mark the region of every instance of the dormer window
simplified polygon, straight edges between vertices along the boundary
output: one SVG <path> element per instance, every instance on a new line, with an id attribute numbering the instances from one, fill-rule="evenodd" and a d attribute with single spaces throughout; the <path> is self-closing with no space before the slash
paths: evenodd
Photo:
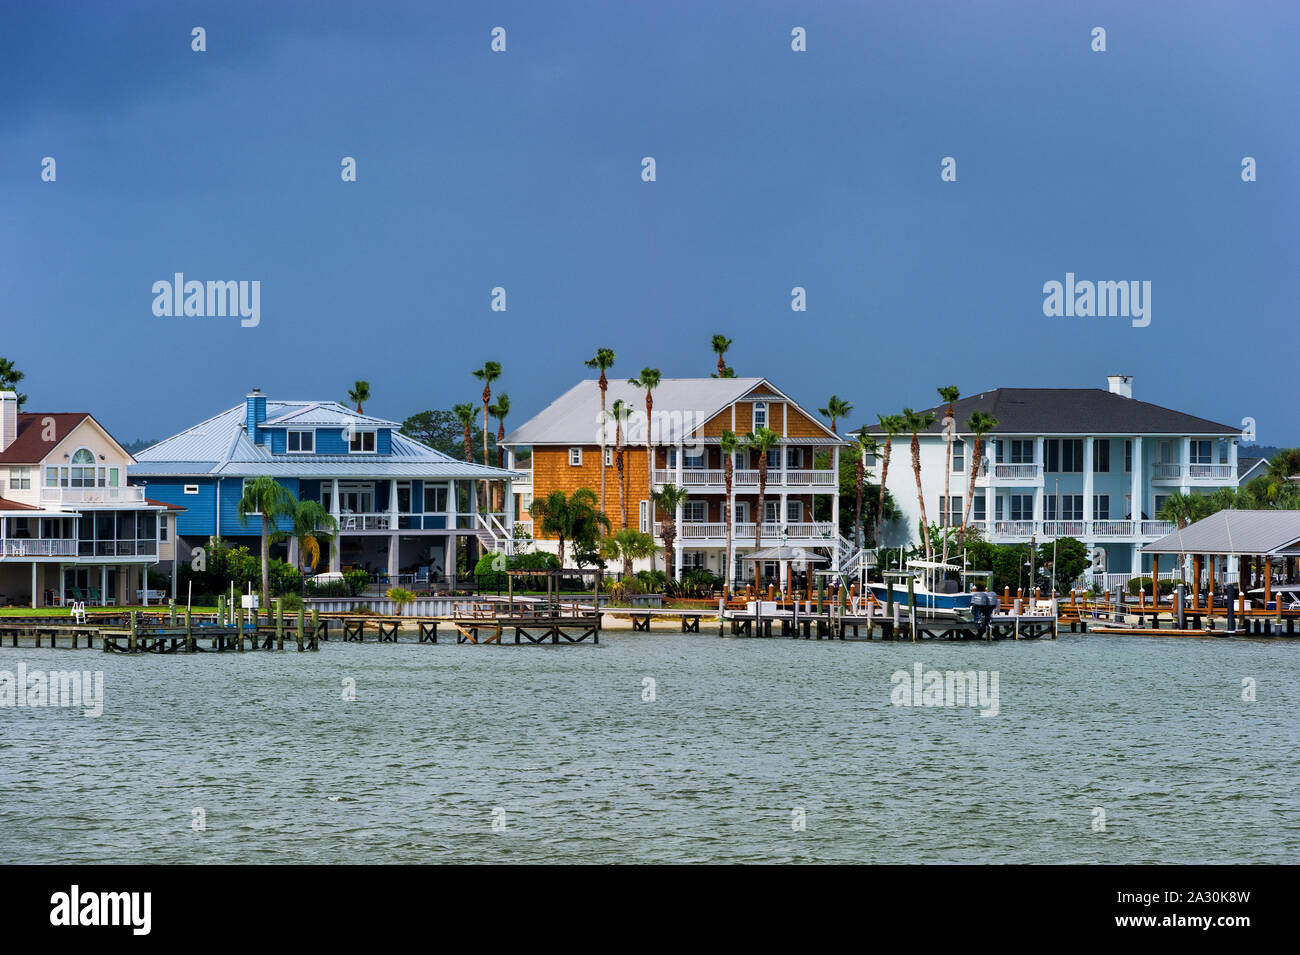
<path id="1" fill-rule="evenodd" d="M 756 430 L 762 427 L 766 427 L 768 422 L 768 409 L 767 402 L 754 402 L 753 409 L 753 428 Z"/>
<path id="2" fill-rule="evenodd" d="M 287 452 L 292 453 L 314 453 L 314 431 L 299 431 L 289 430 L 287 434 Z"/>
<path id="3" fill-rule="evenodd" d="M 372 431 L 357 431 L 352 433 L 350 437 L 349 448 L 350 453 L 374 453 L 376 446 L 376 432 Z"/>

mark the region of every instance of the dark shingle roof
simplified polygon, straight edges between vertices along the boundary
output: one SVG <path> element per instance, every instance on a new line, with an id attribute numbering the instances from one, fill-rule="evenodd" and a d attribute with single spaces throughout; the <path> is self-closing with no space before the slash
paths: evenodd
<path id="1" fill-rule="evenodd" d="M 989 413 L 999 421 L 994 434 L 1212 434 L 1237 435 L 1241 429 L 1131 398 L 1126 398 L 1102 389 L 1000 388 L 960 399 L 954 403 L 954 415 L 959 431 L 973 411 L 981 410 Z M 935 424 L 923 434 L 941 434 L 946 405 L 942 404 L 926 410 L 935 412 Z M 871 433 L 883 433 L 878 424 L 872 424 L 865 429 Z"/>
<path id="2" fill-rule="evenodd" d="M 84 412 L 68 413 L 21 413 L 17 415 L 16 438 L 0 455 L 0 464 L 35 464 L 41 462 L 55 445 L 60 442 L 85 419 L 90 416 Z M 53 424 L 53 440 L 44 440 L 47 436 L 45 423 L 47 419 Z"/>

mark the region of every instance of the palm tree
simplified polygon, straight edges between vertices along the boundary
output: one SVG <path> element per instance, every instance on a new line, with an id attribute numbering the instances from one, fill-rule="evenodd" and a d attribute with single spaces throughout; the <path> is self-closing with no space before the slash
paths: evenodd
<path id="1" fill-rule="evenodd" d="M 732 497 L 735 455 L 744 448 L 742 439 L 730 430 L 724 428 L 721 435 L 719 445 L 723 465 L 725 492 L 724 502 L 726 531 L 726 548 L 725 555 L 726 565 L 723 576 L 724 587 L 729 588 L 733 578 L 734 558 L 733 552 L 734 512 L 732 505 Z"/>
<path id="2" fill-rule="evenodd" d="M 837 420 L 848 416 L 852 411 L 854 406 L 849 402 L 835 395 L 831 395 L 826 406 L 818 411 L 822 416 L 830 418 L 832 431 L 837 433 Z"/>
<path id="3" fill-rule="evenodd" d="M 288 490 L 271 477 L 263 475 L 247 482 L 244 487 L 243 494 L 236 508 L 240 524 L 248 526 L 250 514 L 261 518 L 261 547 L 262 607 L 269 610 L 269 546 L 272 535 L 282 536 L 280 531 L 272 525 L 282 518 L 292 518 L 295 512 L 296 502 Z"/>
<path id="4" fill-rule="evenodd" d="M 958 549 L 963 548 L 964 536 L 972 509 L 975 486 L 979 468 L 983 455 L 983 436 L 997 428 L 999 422 L 992 415 L 981 410 L 977 410 L 965 421 L 965 430 L 975 435 L 975 440 L 970 465 L 970 473 L 968 491 L 958 537 Z M 993 520 L 993 503 L 986 500 L 986 519 Z"/>
<path id="5" fill-rule="evenodd" d="M 904 427 L 904 422 L 901 416 L 895 415 L 877 416 L 879 425 L 885 434 L 885 442 L 883 446 L 878 505 L 876 517 L 875 539 L 878 545 L 881 538 L 882 523 L 884 512 L 884 500 L 887 477 L 892 451 L 892 440 L 895 435 L 901 433 Z"/>
<path id="6" fill-rule="evenodd" d="M 489 414 L 498 421 L 497 438 L 497 467 L 504 467 L 504 447 L 502 443 L 505 436 L 504 421 L 510 410 L 510 400 L 508 394 L 500 391 L 495 401 L 489 407 Z M 504 512 L 504 484 L 500 482 L 493 482 L 493 499 L 501 498 L 499 502 L 495 504 L 494 509 L 497 513 Z"/>
<path id="7" fill-rule="evenodd" d="M 634 529 L 625 528 L 603 538 L 601 542 L 601 555 L 608 559 L 621 561 L 623 580 L 632 578 L 632 565 L 634 560 L 648 558 L 652 559 L 657 550 L 653 535 Z"/>
<path id="8" fill-rule="evenodd" d="M 686 489 L 667 482 L 659 491 L 654 493 L 653 499 L 657 508 L 662 508 L 664 513 L 661 523 L 664 543 L 665 561 L 668 577 L 676 579 L 675 556 L 674 544 L 677 535 L 676 514 L 678 508 L 688 498 L 689 493 Z"/>
<path id="9" fill-rule="evenodd" d="M 916 485 L 922 532 L 924 539 L 926 559 L 931 560 L 933 556 L 932 542 L 927 519 L 921 482 L 921 474 L 919 432 L 929 429 L 935 423 L 936 415 L 933 411 L 917 412 L 909 408 L 904 408 L 902 414 L 905 424 L 905 430 L 911 432 L 911 452 L 914 476 Z"/>
<path id="10" fill-rule="evenodd" d="M 562 569 L 564 564 L 566 540 L 581 541 L 588 537 L 594 538 L 600 529 L 609 530 L 609 519 L 597 509 L 598 501 L 594 492 L 587 487 L 580 487 L 567 496 L 563 490 L 554 490 L 544 497 L 535 499 L 530 506 L 530 514 L 537 523 L 539 533 L 555 536 L 558 540 L 558 557 Z"/>
<path id="11" fill-rule="evenodd" d="M 355 403 L 357 413 L 363 413 L 362 405 L 370 399 L 371 393 L 369 382 L 362 380 L 355 381 L 353 389 L 348 391 L 348 397 L 351 402 Z"/>
<path id="12" fill-rule="evenodd" d="M 950 523 L 950 485 L 952 454 L 952 443 L 955 425 L 954 416 L 954 404 L 960 397 L 959 389 L 955 386 L 946 386 L 937 389 L 939 395 L 947 404 L 944 422 L 945 448 L 945 457 L 944 474 L 945 478 L 942 514 L 942 527 L 946 529 Z M 943 547 L 942 562 L 947 563 L 949 536 L 945 533 L 943 537 Z"/>
<path id="13" fill-rule="evenodd" d="M 859 548 L 864 547 L 866 542 L 862 535 L 863 529 L 862 511 L 865 488 L 866 467 L 864 458 L 868 455 L 874 456 L 879 451 L 876 439 L 863 428 L 858 434 L 855 450 L 855 502 L 854 545 Z"/>
<path id="14" fill-rule="evenodd" d="M 712 349 L 717 355 L 717 377 L 731 377 L 726 374 L 728 369 L 724 359 L 725 354 L 728 350 L 732 343 L 732 339 L 730 339 L 721 334 L 713 334 L 711 342 Z"/>
<path id="15" fill-rule="evenodd" d="M 621 399 L 616 399 L 608 415 L 615 421 L 616 427 L 614 454 L 617 472 L 619 496 L 621 528 L 628 528 L 626 501 L 624 430 L 623 425 L 630 415 L 632 409 Z"/>
<path id="16" fill-rule="evenodd" d="M 595 357 L 584 362 L 587 367 L 599 369 L 600 375 L 598 382 L 601 394 L 600 435 L 600 470 L 601 476 L 600 507 L 603 513 L 606 508 L 606 470 L 605 466 L 606 446 L 606 402 L 608 386 L 606 371 L 615 363 L 616 353 L 608 348 L 598 348 Z"/>
<path id="17" fill-rule="evenodd" d="M 653 389 L 659 386 L 661 379 L 660 369 L 643 368 L 638 378 L 629 379 L 628 384 L 645 389 L 646 429 L 647 478 L 647 497 L 648 507 L 653 507 L 653 460 L 652 429 Z M 653 514 L 649 514 L 651 525 L 653 522 Z"/>
<path id="18" fill-rule="evenodd" d="M 1172 494 L 1167 498 L 1157 514 L 1157 518 L 1174 522 L 1177 529 L 1180 530 L 1192 523 L 1208 515 L 1210 511 L 1210 502 L 1203 496 L 1179 493 Z M 1180 579 L 1186 562 L 1186 553 L 1180 553 L 1179 559 Z M 1158 596 L 1158 581 L 1152 580 L 1152 592 Z"/>
<path id="19" fill-rule="evenodd" d="M 488 418 L 489 414 L 489 404 L 491 397 L 491 384 L 499 378 L 502 372 L 501 365 L 494 361 L 487 361 L 482 368 L 471 372 L 475 377 L 484 382 L 484 386 L 481 397 L 483 408 L 483 465 L 489 465 Z"/>
<path id="20" fill-rule="evenodd" d="M 462 403 L 454 406 L 452 411 L 462 426 L 464 431 L 465 456 L 467 463 L 473 463 L 472 442 L 472 429 L 477 412 L 474 406 L 468 403 Z"/>
<path id="21" fill-rule="evenodd" d="M 758 454 L 759 485 L 755 526 L 755 549 L 760 548 L 764 515 L 765 497 L 768 469 L 768 450 L 778 447 L 781 439 L 780 435 L 766 426 L 762 426 L 748 433 L 745 438 L 745 449 Z"/>
<path id="22" fill-rule="evenodd" d="M 28 395 L 17 392 L 17 386 L 25 377 L 24 373 L 18 370 L 10 359 L 0 357 L 0 391 L 15 391 L 17 400 L 17 410 L 21 411 L 24 404 L 28 399 Z"/>
<path id="23" fill-rule="evenodd" d="M 321 557 L 321 540 L 333 540 L 337 527 L 337 522 L 329 511 L 317 500 L 308 499 L 297 501 L 293 513 L 293 535 L 299 543 L 299 556 L 298 569 L 301 574 L 305 563 L 314 571 Z"/>

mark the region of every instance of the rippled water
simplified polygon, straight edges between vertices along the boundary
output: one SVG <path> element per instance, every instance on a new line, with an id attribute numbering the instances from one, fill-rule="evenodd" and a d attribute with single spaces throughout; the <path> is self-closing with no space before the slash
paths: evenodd
<path id="1" fill-rule="evenodd" d="M 83 651 L 3 649 L 0 666 L 103 669 L 107 707 L 99 719 L 57 709 L 0 709 L 0 862 L 428 862 L 441 861 L 1250 862 L 1300 862 L 1300 832 L 1296 828 L 1300 641 L 1083 638 L 988 644 L 837 643 L 608 632 L 601 646 L 514 647 L 324 644 L 319 654 L 265 653 L 129 658 Z M 986 719 L 970 708 L 907 708 L 890 705 L 891 674 L 919 662 L 927 668 L 998 670 L 1001 712 Z M 1240 699 L 1245 676 L 1258 681 L 1257 702 Z M 1094 807 L 1106 809 L 1106 832 L 1093 832 Z M 206 813 L 206 831 L 191 830 L 194 806 Z M 345 677 L 356 682 L 356 702 L 341 699 Z M 656 701 L 642 701 L 646 676 L 656 680 Z M 806 811 L 806 832 L 791 827 L 795 807 Z"/>

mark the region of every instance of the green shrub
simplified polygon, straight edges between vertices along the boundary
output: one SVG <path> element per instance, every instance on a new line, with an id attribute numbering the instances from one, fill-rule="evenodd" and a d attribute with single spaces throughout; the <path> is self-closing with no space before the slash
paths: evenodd
<path id="1" fill-rule="evenodd" d="M 507 570 L 511 561 L 501 552 L 486 552 L 479 559 L 475 567 L 474 574 L 476 585 L 481 590 L 504 590 L 507 585 Z"/>
<path id="2" fill-rule="evenodd" d="M 1129 580 L 1127 590 L 1130 595 L 1137 595 L 1139 590 L 1143 590 L 1148 596 L 1153 593 L 1151 577 L 1137 577 Z M 1175 582 L 1171 580 L 1160 580 L 1159 584 L 1161 596 L 1173 593 Z"/>
<path id="3" fill-rule="evenodd" d="M 362 568 L 355 568 L 344 572 L 343 576 L 348 589 L 348 596 L 358 596 L 371 584 L 371 575 Z"/>

